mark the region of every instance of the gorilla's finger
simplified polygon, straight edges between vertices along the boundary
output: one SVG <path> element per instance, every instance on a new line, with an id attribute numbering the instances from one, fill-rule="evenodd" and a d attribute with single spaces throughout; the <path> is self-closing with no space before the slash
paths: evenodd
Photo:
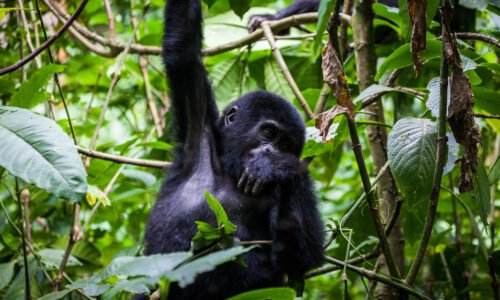
<path id="1" fill-rule="evenodd" d="M 248 180 L 245 186 L 244 191 L 245 194 L 250 194 L 252 190 L 253 185 L 254 187 L 255 180 L 251 175 L 250 177 L 249 175 Z"/>
<path id="2" fill-rule="evenodd" d="M 252 189 L 252 193 L 253 195 L 257 195 L 262 189 L 263 185 L 262 186 L 262 181 L 258 179 L 255 183 Z"/>
<path id="3" fill-rule="evenodd" d="M 243 172 L 242 177 L 241 175 L 239 182 L 238 180 L 237 188 L 242 191 L 245 186 L 247 182 L 247 180 L 249 176 L 247 172 Z"/>

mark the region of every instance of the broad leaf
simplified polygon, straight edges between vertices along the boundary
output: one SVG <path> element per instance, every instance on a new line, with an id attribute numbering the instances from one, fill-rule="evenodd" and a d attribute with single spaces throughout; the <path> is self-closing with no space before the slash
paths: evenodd
<path id="1" fill-rule="evenodd" d="M 479 214 L 483 223 L 486 225 L 488 224 L 487 220 L 490 209 L 491 201 L 490 186 L 488 176 L 486 172 L 483 164 L 480 158 L 478 158 L 477 170 L 475 174 L 473 174 L 474 178 L 473 183 L 473 190 L 472 195 L 475 202 L 474 208 L 476 208 L 474 212 Z"/>
<path id="2" fill-rule="evenodd" d="M 65 296 L 71 292 L 73 291 L 69 289 L 67 289 L 65 290 L 59 291 L 50 293 L 43 296 L 44 297 L 39 298 L 39 300 L 56 300 L 64 298 Z"/>
<path id="3" fill-rule="evenodd" d="M 49 119 L 20 108 L 0 106 L 0 136 L 2 141 L 0 145 L 0 165 L 16 176 L 27 182 L 47 191 L 58 197 L 66 198 L 74 202 L 82 200 L 86 194 L 87 186 L 86 173 L 81 159 L 73 143 L 55 122 Z"/>
<path id="4" fill-rule="evenodd" d="M 428 98 L 426 102 L 426 106 L 431 112 L 432 116 L 437 118 L 439 115 L 440 92 L 440 78 L 438 77 L 433 77 L 429 82 L 427 86 L 427 90 L 429 90 L 429 93 Z M 447 106 L 449 106 L 450 100 L 450 85 L 448 84 L 447 102 Z"/>
<path id="5" fill-rule="evenodd" d="M 282 72 L 280 67 L 274 58 L 271 55 L 267 60 L 265 64 L 265 87 L 267 91 L 275 93 L 290 101 L 295 98 L 295 97 L 291 89 Z"/>
<path id="6" fill-rule="evenodd" d="M 205 2 L 209 8 L 214 5 L 217 1 L 218 0 L 203 0 L 204 4 Z"/>
<path id="7" fill-rule="evenodd" d="M 285 287 L 278 288 L 270 288 L 260 289 L 242 293 L 228 299 L 229 300 L 265 300 L 269 299 L 276 300 L 294 300 L 296 296 L 296 292 L 293 289 Z"/>
<path id="8" fill-rule="evenodd" d="M 170 280 L 177 281 L 182 288 L 194 282 L 197 275 L 203 273 L 213 270 L 219 265 L 236 259 L 240 255 L 250 251 L 253 247 L 244 248 L 240 246 L 212 253 L 190 262 L 181 266 L 167 276 Z"/>
<path id="9" fill-rule="evenodd" d="M 210 73 L 211 84 L 213 88 L 216 99 L 221 106 L 222 107 L 226 106 L 229 102 L 233 100 L 239 96 L 238 89 L 234 88 L 240 86 L 242 71 L 242 66 L 239 55 L 237 57 L 227 60 L 213 67 Z"/>
<path id="10" fill-rule="evenodd" d="M 430 195 L 430 189 L 432 185 L 436 155 L 436 148 L 437 128 L 435 123 L 427 119 L 405 118 L 398 121 L 394 126 L 388 138 L 388 158 L 390 162 L 390 166 L 399 187 L 409 201 L 414 200 L 421 199 Z"/>
<path id="11" fill-rule="evenodd" d="M 64 255 L 64 250 L 52 249 L 43 249 L 37 252 L 41 259 L 41 261 L 46 267 L 51 269 L 55 269 L 59 268 L 62 259 Z M 73 266 L 80 266 L 82 265 L 76 258 L 71 255 L 70 255 L 67 262 L 66 266 L 70 267 Z"/>
<path id="12" fill-rule="evenodd" d="M 214 213 L 216 217 L 218 225 L 220 229 L 224 229 L 224 234 L 229 234 L 233 233 L 236 229 L 236 225 L 233 224 L 229 219 L 224 209 L 218 200 L 208 192 L 205 192 L 204 194 L 207 200 L 208 204 L 210 208 Z"/>
<path id="13" fill-rule="evenodd" d="M 380 93 L 394 91 L 398 91 L 394 88 L 377 84 L 373 84 L 364 90 L 354 99 L 354 103 L 358 103 L 359 102 L 367 99 Z"/>
<path id="14" fill-rule="evenodd" d="M 412 65 L 412 58 L 410 50 L 410 43 L 407 43 L 394 50 L 392 54 L 387 57 L 378 70 L 374 80 L 378 81 L 385 73 L 396 69 L 400 69 Z M 425 61 L 441 57 L 441 42 L 434 40 L 426 40 L 427 48 L 420 55 L 421 59 L 425 62 Z"/>
<path id="15" fill-rule="evenodd" d="M 48 99 L 50 95 L 42 89 L 45 87 L 54 74 L 64 71 L 64 66 L 60 65 L 46 65 L 37 71 L 26 81 L 22 84 L 18 91 L 14 94 L 9 102 L 9 105 L 24 108 L 29 108 L 33 107 L 42 102 Z"/>
<path id="16" fill-rule="evenodd" d="M 488 0 L 459 0 L 459 4 L 462 6 L 472 9 L 484 10 L 487 8 L 488 4 Z"/>

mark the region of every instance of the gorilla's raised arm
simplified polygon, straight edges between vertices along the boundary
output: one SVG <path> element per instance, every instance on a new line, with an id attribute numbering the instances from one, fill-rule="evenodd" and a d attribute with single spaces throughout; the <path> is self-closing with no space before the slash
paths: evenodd
<path id="1" fill-rule="evenodd" d="M 199 0 L 169 0 L 165 12 L 165 32 L 163 42 L 163 57 L 167 72 L 174 116 L 175 134 L 177 141 L 183 144 L 183 150 L 180 154 L 180 160 L 185 168 L 197 162 L 201 143 L 207 141 L 203 136 L 207 137 L 209 142 L 211 141 L 218 115 L 217 109 L 212 94 L 206 71 L 203 65 L 201 55 L 202 33 L 202 25 L 201 6 Z"/>

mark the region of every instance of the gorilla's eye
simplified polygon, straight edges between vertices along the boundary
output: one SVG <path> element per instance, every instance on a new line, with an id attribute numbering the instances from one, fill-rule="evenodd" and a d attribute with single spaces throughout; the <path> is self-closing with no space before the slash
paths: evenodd
<path id="1" fill-rule="evenodd" d="M 279 130 L 276 126 L 268 124 L 264 126 L 261 129 L 260 135 L 265 139 L 267 140 L 271 140 L 275 139 L 278 134 L 279 134 Z"/>

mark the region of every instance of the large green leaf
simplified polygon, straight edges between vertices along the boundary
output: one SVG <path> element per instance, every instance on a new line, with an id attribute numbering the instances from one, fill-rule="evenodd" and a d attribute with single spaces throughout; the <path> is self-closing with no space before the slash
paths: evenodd
<path id="1" fill-rule="evenodd" d="M 473 190 L 472 195 L 475 201 L 475 205 L 473 206 L 475 209 L 475 213 L 480 215 L 482 222 L 486 225 L 488 224 L 487 219 L 490 209 L 491 202 L 490 185 L 488 177 L 482 161 L 478 158 L 478 164 L 477 169 L 475 174 L 473 174 L 474 178 L 473 183 Z"/>
<path id="2" fill-rule="evenodd" d="M 294 300 L 296 296 L 294 289 L 283 287 L 278 288 L 270 288 L 260 289 L 242 293 L 228 299 L 229 300 L 266 300 L 270 299 L 275 300 Z"/>
<path id="3" fill-rule="evenodd" d="M 459 4 L 463 6 L 468 8 L 473 9 L 485 10 L 488 5 L 488 0 L 459 0 Z"/>
<path id="4" fill-rule="evenodd" d="M 227 60 L 213 67 L 210 73 L 210 77 L 216 100 L 220 105 L 222 107 L 226 106 L 231 101 L 238 97 L 239 95 L 238 91 L 240 86 L 241 80 L 242 70 L 242 66 L 239 55 L 237 57 Z"/>
<path id="5" fill-rule="evenodd" d="M 400 69 L 412 65 L 412 58 L 410 50 L 410 43 L 407 43 L 394 50 L 392 54 L 387 57 L 378 70 L 374 80 L 378 81 L 385 73 L 396 69 Z M 441 42 L 436 40 L 426 40 L 427 48 L 421 53 L 420 57 L 425 61 L 441 57 Z"/>
<path id="6" fill-rule="evenodd" d="M 279 65 L 271 55 L 267 60 L 265 64 L 265 84 L 266 90 L 277 94 L 290 101 L 295 98 L 295 97 L 290 87 L 283 74 Z"/>
<path id="7" fill-rule="evenodd" d="M 47 268 L 51 269 L 55 269 L 59 268 L 62 259 L 64 255 L 64 250 L 52 249 L 43 249 L 37 252 L 37 253 L 40 257 L 42 262 Z M 74 256 L 70 255 L 67 262 L 66 266 L 70 267 L 75 266 L 80 266 L 82 265 Z"/>
<path id="8" fill-rule="evenodd" d="M 391 169 L 397 182 L 399 187 L 405 195 L 407 199 L 421 199 L 422 196 L 428 196 L 432 185 L 435 165 L 436 153 L 436 146 L 437 130 L 436 123 L 426 119 L 409 118 L 405 118 L 398 121 L 394 126 L 388 138 L 388 157 Z"/>
<path id="9" fill-rule="evenodd" d="M 47 84 L 54 74 L 64 71 L 64 66 L 60 65 L 45 65 L 37 71 L 31 76 L 29 80 L 25 81 L 20 87 L 18 91 L 14 94 L 9 102 L 9 105 L 19 107 L 26 108 L 30 108 L 48 99 L 50 95 L 43 89 Z"/>
<path id="10" fill-rule="evenodd" d="M 472 90 L 475 97 L 474 106 L 489 113 L 493 115 L 500 115 L 500 93 L 496 91 L 482 87 L 473 87 Z"/>
<path id="11" fill-rule="evenodd" d="M 86 173 L 81 159 L 74 144 L 55 122 L 49 119 L 20 108 L 0 106 L 0 161 L 0 165 L 6 169 L 15 176 L 20 178 L 59 197 L 65 198 L 75 202 L 82 200 L 86 193 L 87 189 Z"/>
<path id="12" fill-rule="evenodd" d="M 490 171 L 489 176 L 488 174 L 489 181 L 491 185 L 496 183 L 499 179 L 500 181 L 500 157 L 498 157 L 495 162 Z"/>
<path id="13" fill-rule="evenodd" d="M 430 110 L 433 117 L 438 117 L 439 115 L 440 92 L 440 78 L 438 77 L 433 77 L 429 82 L 427 86 L 427 90 L 429 90 L 429 93 L 428 98 L 426 102 L 426 107 Z M 447 101 L 447 105 L 449 106 L 450 100 L 450 93 L 451 95 L 450 85 L 448 85 Z"/>
<path id="14" fill-rule="evenodd" d="M 215 252 L 207 255 L 195 260 L 181 266 L 167 276 L 170 280 L 177 281 L 182 288 L 194 282 L 197 275 L 203 273 L 213 270 L 219 265 L 236 259 L 240 255 L 250 251 L 253 247 L 244 248 L 239 246 L 228 249 Z"/>
<path id="15" fill-rule="evenodd" d="M 47 294 L 40 298 L 38 299 L 41 300 L 56 300 L 64 298 L 67 294 L 68 294 L 73 290 L 66 289 L 68 290 L 65 290 L 54 292 Z"/>

